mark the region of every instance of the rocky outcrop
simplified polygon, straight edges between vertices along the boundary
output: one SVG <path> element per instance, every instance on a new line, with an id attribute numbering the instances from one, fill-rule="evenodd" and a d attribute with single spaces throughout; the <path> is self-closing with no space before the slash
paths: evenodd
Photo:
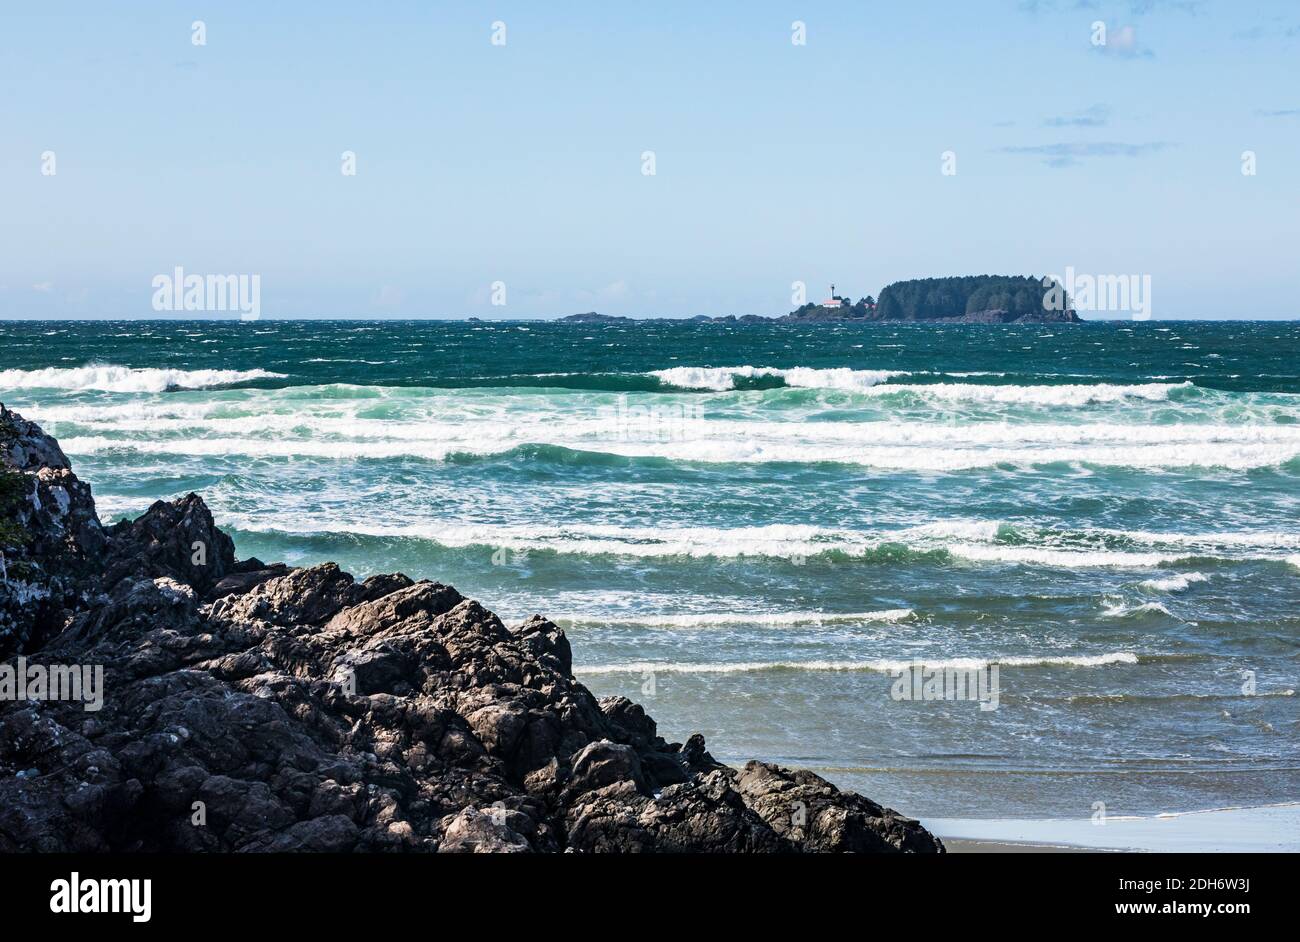
<path id="1" fill-rule="evenodd" d="M 513 628 L 448 585 L 391 574 L 358 581 L 331 563 L 299 569 L 238 560 L 199 497 L 157 503 L 136 521 L 100 528 L 88 487 L 76 480 L 53 440 L 7 413 L 16 430 L 3 458 L 34 497 L 16 511 L 27 535 L 12 551 L 30 566 L 28 585 L 44 591 L 39 628 L 10 632 L 3 671 L 71 665 L 102 668 L 102 708 L 38 697 L 0 702 L 0 851 L 415 851 L 448 853 L 585 852 L 942 852 L 942 844 L 915 822 L 813 776 L 755 762 L 738 771 L 713 760 L 698 734 L 683 744 L 666 742 L 642 707 L 620 696 L 599 700 L 573 677 L 571 647 L 562 629 L 538 615 Z M 20 594 L 6 589 L 0 600 L 5 625 L 25 624 Z"/>
<path id="2" fill-rule="evenodd" d="M 77 479 L 57 442 L 33 424 L 0 405 L 0 654 L 0 658 L 36 647 L 65 623 L 70 612 L 86 604 L 94 588 L 92 579 L 108 543 L 96 513 L 89 486 Z"/>

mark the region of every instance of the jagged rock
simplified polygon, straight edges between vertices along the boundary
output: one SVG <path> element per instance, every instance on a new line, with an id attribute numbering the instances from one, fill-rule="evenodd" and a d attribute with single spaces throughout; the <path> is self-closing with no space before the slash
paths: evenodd
<path id="1" fill-rule="evenodd" d="M 234 545 L 230 537 L 216 527 L 210 512 L 200 497 L 192 493 L 174 502 L 157 501 L 140 517 L 133 521 L 123 521 L 108 529 L 114 560 L 109 567 L 109 581 L 135 573 L 149 577 L 166 576 L 191 585 L 201 594 L 208 592 L 235 568 Z"/>
<path id="2" fill-rule="evenodd" d="M 0 404 L 0 474 L 14 491 L 10 506 L 1 506 L 0 551 L 3 573 L 0 583 L 0 658 L 38 648 L 46 639 L 57 633 L 93 590 L 94 579 L 107 542 L 95 510 L 90 487 L 76 478 L 57 442 L 38 427 Z"/>
<path id="3" fill-rule="evenodd" d="M 570 645 L 562 630 L 538 615 L 513 628 L 447 585 L 388 574 L 358 582 L 331 563 L 300 569 L 234 559 L 233 546 L 197 495 L 155 504 L 139 519 L 100 530 L 88 487 L 76 481 L 52 438 L 7 412 L 23 441 L 2 451 L 42 504 L 23 518 L 33 529 L 22 558 L 31 564 L 44 621 L 8 635 L 8 653 L 22 651 L 34 663 L 92 665 L 103 668 L 102 710 L 88 711 L 77 701 L 0 702 L 0 851 L 411 852 L 693 852 L 942 851 L 942 845 L 915 822 L 806 773 L 753 763 L 738 771 L 715 761 L 698 733 L 683 745 L 665 742 L 642 707 L 620 696 L 599 701 L 573 677 Z M 0 614 L 12 613 L 16 590 L 0 596 Z M 806 807 L 806 819 L 790 817 L 795 803 Z"/>
<path id="4" fill-rule="evenodd" d="M 566 791 L 567 796 L 575 796 L 619 783 L 630 783 L 639 793 L 649 794 L 639 757 L 634 747 L 605 740 L 599 740 L 588 744 L 571 758 L 571 775 Z"/>
<path id="5" fill-rule="evenodd" d="M 567 824 L 570 848 L 579 852 L 660 853 L 778 853 L 795 851 L 797 846 L 776 834 L 748 807 L 733 786 L 728 771 L 719 769 L 681 784 L 670 786 L 657 797 L 643 797 L 632 781 L 624 780 L 582 795 L 568 810 Z"/>
<path id="6" fill-rule="evenodd" d="M 241 595 L 247 593 L 269 579 L 284 575 L 290 571 L 285 564 L 276 564 L 269 566 L 262 565 L 256 559 L 235 564 L 237 571 L 229 574 L 217 582 L 207 594 L 207 599 L 214 600 L 230 595 Z M 249 561 L 255 565 L 249 566 Z"/>
<path id="7" fill-rule="evenodd" d="M 913 821 L 856 794 L 842 792 L 830 783 L 806 770 L 791 771 L 766 763 L 751 760 L 736 778 L 735 785 L 746 803 L 779 835 L 801 844 L 805 850 L 820 852 L 880 852 L 884 851 L 937 852 L 943 850 L 940 842 Z"/>
<path id="8" fill-rule="evenodd" d="M 438 848 L 438 853 L 527 853 L 533 851 L 528 840 L 510 827 L 505 812 L 500 812 L 500 821 L 494 820 L 492 813 L 484 813 L 474 808 L 468 807 L 446 819 L 442 842 Z"/>
<path id="9" fill-rule="evenodd" d="M 563 673 L 572 673 L 572 654 L 570 645 L 564 632 L 551 622 L 537 614 L 513 630 L 515 635 L 535 657 Z"/>
<path id="10" fill-rule="evenodd" d="M 58 469 L 70 469 L 70 463 L 54 438 L 44 433 L 36 423 L 27 420 L 0 404 L 0 462 L 6 467 L 22 471 L 35 471 L 41 468 Z"/>

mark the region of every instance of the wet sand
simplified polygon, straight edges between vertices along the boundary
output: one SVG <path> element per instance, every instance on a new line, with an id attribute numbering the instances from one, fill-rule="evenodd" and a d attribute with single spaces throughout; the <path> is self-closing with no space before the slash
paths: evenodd
<path id="1" fill-rule="evenodd" d="M 942 838 L 948 853 L 1036 854 L 1041 853 L 1113 853 L 1117 851 L 1072 846 L 1032 843 L 1016 843 Z"/>
<path id="2" fill-rule="evenodd" d="M 925 826 L 940 837 L 951 851 L 1011 853 L 1099 851 L 1166 852 L 1247 852 L 1300 852 L 1300 802 L 1249 808 L 1229 808 L 1141 817 L 1110 817 L 1102 823 L 1089 819 L 921 819 Z"/>

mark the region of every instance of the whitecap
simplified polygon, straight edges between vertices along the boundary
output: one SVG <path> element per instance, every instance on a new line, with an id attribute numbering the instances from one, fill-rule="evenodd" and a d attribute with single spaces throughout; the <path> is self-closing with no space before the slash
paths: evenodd
<path id="1" fill-rule="evenodd" d="M 76 368 L 49 368 L 34 370 L 11 369 L 0 371 L 0 389 L 38 389 L 89 390 L 134 393 L 156 393 L 174 389 L 202 389 L 268 378 L 281 378 L 285 375 L 261 370 L 185 370 L 166 368 L 135 368 L 112 365 L 90 365 Z"/>
<path id="2" fill-rule="evenodd" d="M 605 616 L 597 614 L 560 617 L 553 620 L 562 625 L 621 625 L 651 627 L 684 628 L 722 626 L 754 626 L 775 627 L 873 622 L 898 622 L 913 617 L 913 609 L 890 609 L 885 610 L 851 613 L 817 612 L 735 613 L 689 613 L 670 615 Z"/>
<path id="3" fill-rule="evenodd" d="M 793 671 L 897 673 L 921 666 L 930 671 L 949 670 L 981 670 L 995 664 L 1001 667 L 1099 667 L 1117 664 L 1135 664 L 1139 662 L 1139 655 L 1129 652 L 1113 652 L 1100 655 L 1077 655 L 1015 656 L 984 658 L 956 658 L 929 660 L 918 659 L 828 660 L 732 662 L 634 662 L 585 666 L 575 665 L 574 674 L 641 673 L 742 673 L 784 670 Z"/>
<path id="4" fill-rule="evenodd" d="M 1208 581 L 1208 577 L 1201 573 L 1194 572 L 1183 574 L 1179 574 L 1167 577 L 1146 580 L 1141 583 L 1142 587 L 1155 591 L 1168 592 L 1178 592 L 1186 590 L 1191 584 Z"/>

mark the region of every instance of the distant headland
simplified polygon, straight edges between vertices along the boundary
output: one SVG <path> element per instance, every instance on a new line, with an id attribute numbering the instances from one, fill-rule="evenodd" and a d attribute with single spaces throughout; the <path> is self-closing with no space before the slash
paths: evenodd
<path id="1" fill-rule="evenodd" d="M 783 316 L 743 315 L 710 316 L 700 315 L 685 320 L 699 322 L 738 323 L 803 322 L 914 322 L 948 324 L 1080 323 L 1069 297 L 1054 279 L 1029 276 L 979 275 L 897 281 L 886 286 L 877 299 L 868 295 L 855 301 L 837 294 L 833 284 L 828 299 L 804 304 Z M 587 312 L 560 318 L 560 322 L 591 324 L 623 323 L 666 320 L 662 318 L 636 318 Z"/>

